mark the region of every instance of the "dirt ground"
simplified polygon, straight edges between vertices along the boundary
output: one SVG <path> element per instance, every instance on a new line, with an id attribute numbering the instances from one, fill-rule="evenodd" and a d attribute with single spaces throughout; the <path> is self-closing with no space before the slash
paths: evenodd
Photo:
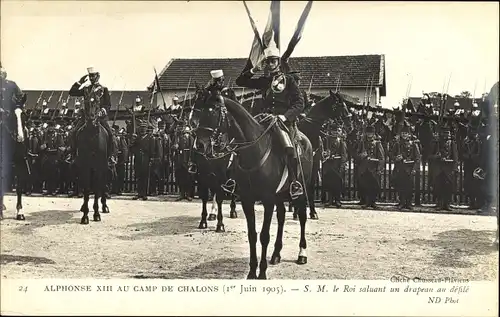
<path id="1" fill-rule="evenodd" d="M 124 199 L 109 199 L 110 214 L 102 214 L 102 222 L 93 222 L 91 212 L 89 225 L 80 225 L 82 199 L 24 197 L 25 222 L 14 220 L 15 197 L 8 196 L 5 203 L 8 208 L 1 223 L 1 278 L 154 278 L 177 279 L 243 279 L 248 272 L 249 252 L 244 214 L 237 204 L 238 219 L 229 219 L 229 204 L 224 205 L 225 233 L 215 233 L 216 221 L 210 221 L 207 230 L 197 230 L 202 206 L 199 201 L 186 202 L 135 201 Z M 450 278 L 476 280 L 495 280 L 498 272 L 498 248 L 492 244 L 496 231 L 496 218 L 492 216 L 417 213 L 374 210 L 338 209 L 318 209 L 320 220 L 307 222 L 308 264 L 300 267 L 294 263 L 298 256 L 300 231 L 299 223 L 287 212 L 281 263 L 275 266 L 270 265 L 267 274 L 269 279 L 388 279 L 397 273 L 408 277 L 433 278 Z M 275 218 L 271 227 L 271 239 L 268 255 L 272 254 L 277 227 Z M 262 221 L 262 206 L 257 206 L 257 228 L 259 233 Z M 257 248 L 260 261 L 260 241 Z"/>

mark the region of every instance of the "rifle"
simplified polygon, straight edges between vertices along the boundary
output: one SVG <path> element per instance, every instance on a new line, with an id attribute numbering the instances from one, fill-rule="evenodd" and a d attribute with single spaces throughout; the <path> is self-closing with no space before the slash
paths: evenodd
<path id="1" fill-rule="evenodd" d="M 40 102 L 44 92 L 42 91 L 40 94 L 38 99 L 32 110 L 29 115 L 28 120 L 30 120 L 32 116 Z"/>
<path id="2" fill-rule="evenodd" d="M 62 97 L 63 95 L 63 91 L 61 91 L 61 93 L 56 105 L 56 106 L 53 113 L 52 112 L 51 119 L 49 120 L 53 121 L 58 108 L 61 103 Z"/>

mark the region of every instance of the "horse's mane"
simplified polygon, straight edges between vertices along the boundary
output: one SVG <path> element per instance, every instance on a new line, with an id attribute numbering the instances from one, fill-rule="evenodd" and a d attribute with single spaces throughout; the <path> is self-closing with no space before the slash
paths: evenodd
<path id="1" fill-rule="evenodd" d="M 235 123 L 242 121 L 247 121 L 257 129 L 261 130 L 263 128 L 262 127 L 258 121 L 245 109 L 243 105 L 229 98 L 224 97 L 224 102 L 226 106 L 231 105 L 231 109 L 233 110 L 231 113 L 234 118 Z"/>

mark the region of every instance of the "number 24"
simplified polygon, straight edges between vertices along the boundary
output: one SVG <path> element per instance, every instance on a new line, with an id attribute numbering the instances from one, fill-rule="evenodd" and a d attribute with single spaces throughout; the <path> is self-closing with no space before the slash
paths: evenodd
<path id="1" fill-rule="evenodd" d="M 24 292 L 22 291 L 27 292 L 27 286 L 19 286 L 19 292 Z"/>

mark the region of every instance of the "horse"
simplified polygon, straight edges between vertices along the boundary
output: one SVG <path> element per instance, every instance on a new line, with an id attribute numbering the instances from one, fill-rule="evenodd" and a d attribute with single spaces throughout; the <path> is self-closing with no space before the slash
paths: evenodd
<path id="1" fill-rule="evenodd" d="M 343 119 L 347 117 L 348 113 L 347 107 L 343 98 L 340 93 L 329 90 L 329 95 L 323 98 L 312 106 L 305 117 L 297 123 L 300 131 L 304 133 L 306 137 L 310 140 L 313 150 L 312 178 L 307 192 L 311 193 L 308 197 L 308 201 L 310 212 L 310 218 L 315 220 L 319 219 L 315 209 L 314 190 L 314 186 L 317 180 L 320 170 L 320 162 L 322 155 L 318 149 L 320 149 L 320 136 L 322 132 L 322 125 L 329 119 Z M 293 215 L 294 220 L 298 219 L 295 211 Z"/>
<path id="2" fill-rule="evenodd" d="M 278 122 L 276 117 L 271 115 L 266 116 L 259 122 L 239 103 L 228 98 L 222 97 L 223 104 L 218 103 L 214 105 L 194 105 L 200 109 L 198 116 L 206 115 L 218 117 L 222 116 L 221 112 L 226 112 L 227 135 L 232 141 L 229 146 L 235 146 L 231 151 L 236 153 L 235 169 L 234 178 L 239 187 L 240 201 L 246 217 L 250 252 L 250 269 L 246 279 L 267 279 L 267 249 L 270 238 L 270 227 L 275 204 L 277 208 L 278 227 L 276 240 L 270 264 L 278 264 L 281 260 L 282 241 L 285 217 L 285 210 L 284 201 L 290 201 L 290 196 L 288 192 L 282 190 L 289 181 L 285 179 L 286 166 L 284 149 L 278 138 L 280 131 L 276 131 Z M 298 179 L 302 180 L 304 189 L 310 188 L 313 154 L 311 143 L 307 137 L 301 132 L 297 131 L 296 141 L 299 145 L 297 149 L 299 168 Z M 305 229 L 307 218 L 306 205 L 306 193 L 293 201 L 298 208 L 300 223 L 300 231 L 299 254 L 296 263 L 302 265 L 307 263 Z M 256 249 L 257 236 L 255 222 L 255 201 L 261 201 L 264 207 L 264 218 L 260 235 L 260 240 L 262 248 L 259 274 L 257 277 L 257 268 L 258 264 Z M 209 131 L 217 130 L 216 120 L 206 120 L 199 124 L 195 132 L 198 142 L 202 144 L 204 149 L 209 149 L 211 140 Z"/>
<path id="3" fill-rule="evenodd" d="M 225 199 L 230 199 L 230 218 L 235 219 L 237 217 L 235 197 L 234 193 L 227 193 L 221 187 L 229 177 L 230 172 L 230 168 L 233 162 L 233 154 L 229 153 L 226 155 L 218 155 L 219 152 L 225 150 L 228 144 L 228 138 L 224 123 L 225 118 L 221 112 L 215 113 L 213 111 L 203 112 L 200 116 L 194 116 L 199 120 L 193 124 L 196 126 L 201 123 L 204 128 L 198 129 L 198 135 L 196 135 L 194 151 L 194 158 L 197 166 L 198 194 L 202 202 L 202 211 L 201 218 L 198 229 L 207 229 L 207 204 L 209 197 L 209 190 L 213 193 L 215 202 L 217 206 L 217 217 L 213 214 L 214 206 L 212 206 L 212 211 L 208 219 L 209 221 L 217 219 L 216 232 L 225 232 L 225 227 L 223 221 L 222 204 Z M 206 103 L 207 101 L 203 90 L 198 88 L 195 103 Z M 202 135 L 201 139 L 205 138 L 210 139 L 210 145 L 208 149 L 204 148 L 205 144 L 199 140 L 197 136 L 203 133 L 207 133 L 210 135 Z M 216 128 L 214 130 L 207 128 L 212 126 Z"/>
<path id="4" fill-rule="evenodd" d="M 192 151 L 194 144 L 194 137 L 190 127 L 183 122 L 177 126 L 174 132 L 174 140 L 173 144 L 174 152 L 174 169 L 176 182 L 179 187 L 179 196 L 176 201 L 180 201 L 184 199 L 190 201 L 193 199 L 191 198 L 194 185 L 194 174 L 196 174 L 195 167 L 193 163 Z"/>
<path id="5" fill-rule="evenodd" d="M 20 109 L 13 112 L 6 111 L 2 109 L 0 124 L 0 133 L 1 151 L 0 156 L 3 160 L 0 164 L 1 185 L 0 192 L 0 199 L 1 203 L 0 210 L 0 220 L 3 219 L 3 212 L 6 208 L 3 201 L 4 194 L 11 184 L 12 176 L 16 178 L 16 194 L 17 198 L 16 209 L 16 215 L 15 219 L 21 221 L 25 220 L 22 202 L 22 195 L 23 191 L 27 186 L 30 171 L 27 159 L 28 153 L 28 130 L 26 127 L 26 114 Z M 22 95 L 20 104 L 24 104 L 26 100 L 26 94 Z M 11 171 L 15 172 L 12 175 Z"/>
<path id="6" fill-rule="evenodd" d="M 76 147 L 77 151 L 75 163 L 78 168 L 78 175 L 79 187 L 83 192 L 83 197 L 84 201 L 80 209 L 83 213 L 81 220 L 81 224 L 89 224 L 89 219 L 88 215 L 89 211 L 88 203 L 91 191 L 94 191 L 93 220 L 97 222 L 101 220 L 98 201 L 101 197 L 102 211 L 104 213 L 110 212 L 106 202 L 106 198 L 108 169 L 108 137 L 107 132 L 104 127 L 100 124 L 97 114 L 100 108 L 96 102 L 84 102 L 84 122 L 77 132 Z"/>

